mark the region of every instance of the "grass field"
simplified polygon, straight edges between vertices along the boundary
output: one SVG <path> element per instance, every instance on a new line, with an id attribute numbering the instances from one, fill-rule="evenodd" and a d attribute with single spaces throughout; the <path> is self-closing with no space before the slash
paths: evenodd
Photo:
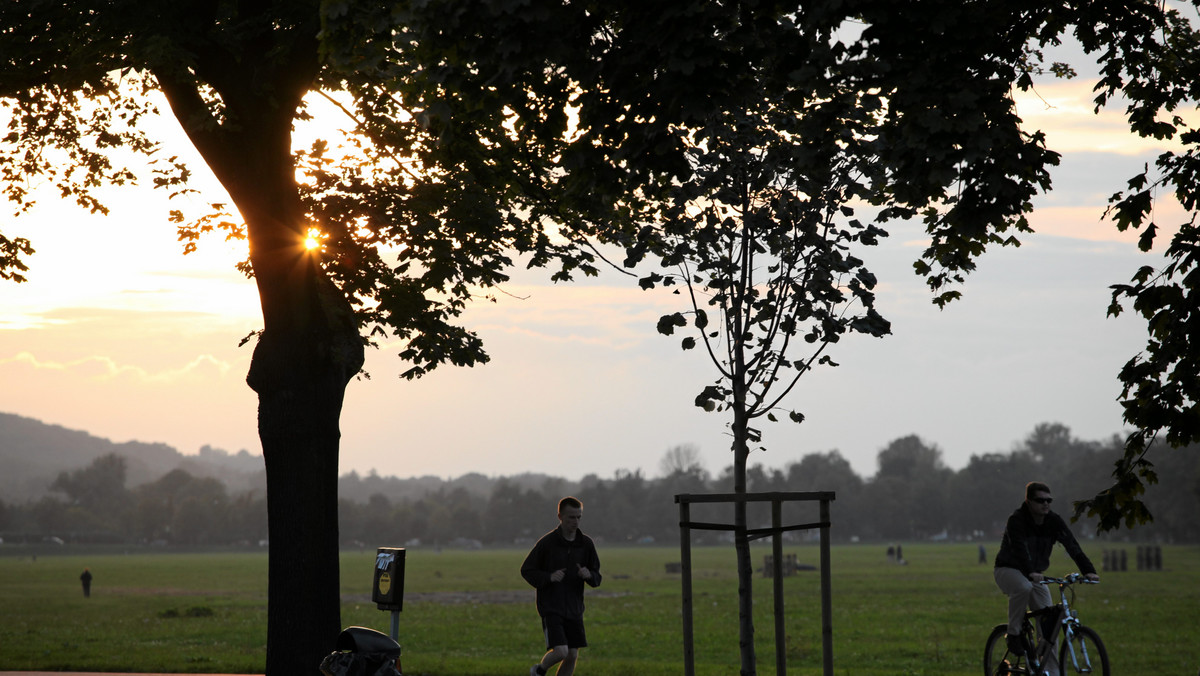
<path id="1" fill-rule="evenodd" d="M 5 545 L 0 555 L 0 670 L 261 673 L 264 669 L 267 559 L 264 553 L 176 554 L 76 554 L 68 550 L 35 558 Z M 975 545 L 904 544 L 905 567 L 888 562 L 880 545 L 837 546 L 832 550 L 834 662 L 837 675 L 978 675 L 983 643 L 991 627 L 1003 620 L 1005 602 L 991 580 L 991 565 L 978 565 Z M 398 621 L 406 674 L 444 676 L 524 674 L 541 653 L 541 636 L 530 590 L 516 574 L 524 551 L 441 551 L 410 549 L 407 553 L 404 609 Z M 1151 674 L 1196 675 L 1200 662 L 1200 546 L 1175 546 L 1163 548 L 1163 572 L 1105 573 L 1100 586 L 1080 588 L 1075 603 L 1085 623 L 1096 629 L 1105 641 L 1116 676 Z M 664 572 L 666 563 L 679 560 L 677 549 L 600 547 L 605 584 L 589 593 L 587 620 L 589 643 L 577 672 L 582 676 L 681 675 L 680 576 Z M 706 676 L 729 676 L 738 672 L 736 592 L 732 547 L 694 549 L 697 672 Z M 819 575 L 803 571 L 786 579 L 788 671 L 792 674 L 821 674 Z M 343 625 L 364 625 L 388 632 L 391 618 L 370 602 L 374 550 L 342 554 Z M 756 639 L 762 674 L 775 673 L 770 581 L 756 577 Z M 91 599 L 83 599 L 77 577 L 86 565 L 95 575 Z M 802 563 L 817 564 L 817 547 L 786 547 Z M 1074 569 L 1059 549 L 1049 571 L 1061 575 Z M 1094 560 L 1100 561 L 1100 545 L 1084 545 Z M 755 549 L 756 562 L 770 548 Z"/>

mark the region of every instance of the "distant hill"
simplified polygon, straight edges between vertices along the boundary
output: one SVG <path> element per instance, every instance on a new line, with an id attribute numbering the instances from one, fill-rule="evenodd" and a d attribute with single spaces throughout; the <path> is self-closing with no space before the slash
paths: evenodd
<path id="1" fill-rule="evenodd" d="M 261 456 L 242 451 L 233 454 L 205 445 L 197 455 L 185 455 L 167 444 L 135 442 L 116 443 L 87 433 L 12 414 L 0 413 L 0 501 L 17 504 L 38 500 L 49 492 L 49 487 L 61 472 L 82 469 L 104 455 L 115 454 L 126 458 L 128 488 L 156 480 L 174 469 L 183 469 L 195 476 L 215 478 L 225 483 L 230 495 L 252 491 L 265 494 L 265 472 Z M 473 496 L 486 499 L 501 480 L 525 490 L 568 492 L 576 486 L 559 478 L 530 473 L 500 478 L 471 473 L 449 480 L 434 476 L 404 478 L 379 476 L 373 471 L 364 477 L 351 471 L 339 479 L 339 491 L 342 498 L 364 503 L 373 495 L 382 495 L 394 502 L 419 499 L 433 493 L 463 490 Z"/>
<path id="2" fill-rule="evenodd" d="M 46 494 L 59 473 L 86 467 L 99 457 L 113 453 L 127 460 L 127 486 L 132 487 L 154 480 L 175 469 L 183 469 L 197 476 L 213 477 L 223 481 L 233 493 L 251 490 L 264 484 L 262 458 L 243 451 L 233 454 L 206 446 L 197 455 L 187 456 L 167 444 L 136 442 L 117 443 L 79 431 L 12 414 L 0 413 L 0 499 L 14 504 L 37 499 Z"/>

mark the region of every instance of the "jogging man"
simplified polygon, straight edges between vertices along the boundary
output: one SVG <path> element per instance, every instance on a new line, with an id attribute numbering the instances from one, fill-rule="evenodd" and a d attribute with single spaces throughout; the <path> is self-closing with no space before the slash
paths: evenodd
<path id="1" fill-rule="evenodd" d="M 584 606 L 584 583 L 596 588 L 601 582 L 600 563 L 593 541 L 578 529 L 582 514 L 582 504 L 577 498 L 567 496 L 558 503 L 559 526 L 539 539 L 521 566 L 521 575 L 536 590 L 536 607 L 540 616 L 548 652 L 530 670 L 530 676 L 544 676 L 548 669 L 560 663 L 556 676 L 572 676 L 578 659 L 579 649 L 587 646 L 583 620 Z"/>

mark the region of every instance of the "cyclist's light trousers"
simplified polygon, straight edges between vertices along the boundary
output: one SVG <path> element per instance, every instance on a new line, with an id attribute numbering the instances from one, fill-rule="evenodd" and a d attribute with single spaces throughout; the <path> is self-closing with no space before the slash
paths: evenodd
<path id="1" fill-rule="evenodd" d="M 1039 610 L 1052 604 L 1051 594 L 1046 585 L 1032 583 L 1021 571 L 1013 568 L 997 567 L 994 571 L 994 578 L 998 587 L 1008 598 L 1008 634 L 1015 635 L 1020 633 L 1026 610 Z"/>

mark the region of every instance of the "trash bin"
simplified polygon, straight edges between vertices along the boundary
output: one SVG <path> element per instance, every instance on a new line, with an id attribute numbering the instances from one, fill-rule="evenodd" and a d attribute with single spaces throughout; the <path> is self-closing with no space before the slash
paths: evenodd
<path id="1" fill-rule="evenodd" d="M 335 644 L 335 651 L 323 659 L 319 669 L 326 676 L 398 676 L 402 675 L 401 662 L 401 646 L 393 639 L 384 633 L 365 627 L 351 626 L 341 632 Z"/>

